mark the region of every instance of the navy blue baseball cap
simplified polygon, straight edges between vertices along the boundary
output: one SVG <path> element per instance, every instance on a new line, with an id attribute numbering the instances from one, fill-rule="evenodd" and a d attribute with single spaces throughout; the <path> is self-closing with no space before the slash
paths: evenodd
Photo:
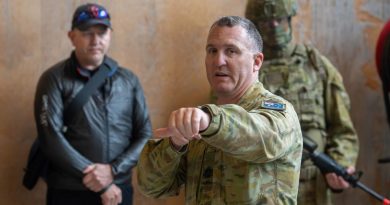
<path id="1" fill-rule="evenodd" d="M 93 3 L 88 3 L 83 5 L 82 5 L 77 8 L 73 16 L 72 23 L 72 31 L 75 27 L 76 28 L 80 30 L 85 30 L 92 26 L 97 25 L 103 25 L 108 27 L 111 28 L 110 16 L 108 12 L 103 6 Z"/>

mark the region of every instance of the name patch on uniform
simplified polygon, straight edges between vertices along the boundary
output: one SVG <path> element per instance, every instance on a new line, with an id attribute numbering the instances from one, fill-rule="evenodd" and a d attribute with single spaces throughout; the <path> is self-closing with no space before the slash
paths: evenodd
<path id="1" fill-rule="evenodd" d="M 273 102 L 269 101 L 263 101 L 261 105 L 262 109 L 263 108 L 269 109 L 282 111 L 286 109 L 286 105 L 282 103 Z"/>

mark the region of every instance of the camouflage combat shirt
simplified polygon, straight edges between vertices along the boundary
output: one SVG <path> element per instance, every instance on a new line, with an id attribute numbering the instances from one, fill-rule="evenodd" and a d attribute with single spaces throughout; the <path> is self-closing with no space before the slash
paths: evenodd
<path id="1" fill-rule="evenodd" d="M 302 149 L 302 140 L 299 122 L 292 105 L 283 99 L 265 90 L 260 82 L 255 82 L 237 104 L 216 105 L 208 104 L 200 107 L 209 112 L 212 118 L 209 127 L 202 133 L 202 139 L 191 141 L 185 151 L 177 152 L 172 148 L 168 139 L 157 141 L 149 141 L 144 148 L 139 161 L 137 170 L 139 187 L 143 194 L 157 198 L 178 195 L 180 189 L 184 184 L 186 205 L 220 205 L 224 204 L 251 205 L 273 204 L 284 205 L 296 204 Z"/>

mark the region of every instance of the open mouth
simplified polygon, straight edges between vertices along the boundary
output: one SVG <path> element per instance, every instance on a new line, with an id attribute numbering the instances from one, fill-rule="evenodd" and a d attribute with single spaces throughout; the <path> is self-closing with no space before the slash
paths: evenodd
<path id="1" fill-rule="evenodd" d="M 223 72 L 219 72 L 221 71 L 215 73 L 216 78 L 217 77 L 228 77 L 228 74 L 227 74 Z"/>

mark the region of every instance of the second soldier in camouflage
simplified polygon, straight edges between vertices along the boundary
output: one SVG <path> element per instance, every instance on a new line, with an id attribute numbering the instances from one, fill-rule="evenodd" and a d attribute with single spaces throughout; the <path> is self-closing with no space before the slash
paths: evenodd
<path id="1" fill-rule="evenodd" d="M 341 75 L 331 63 L 313 47 L 309 45 L 293 44 L 292 39 L 291 17 L 297 13 L 297 2 L 293 0 L 249 0 L 246 9 L 246 16 L 261 30 L 264 41 L 264 52 L 265 60 L 259 75 L 259 80 L 263 83 L 265 88 L 276 94 L 283 97 L 293 104 L 301 123 L 302 133 L 315 141 L 318 146 L 318 151 L 324 152 L 337 162 L 353 171 L 357 159 L 358 149 L 358 139 L 349 114 L 350 105 L 348 96 L 344 87 Z M 298 205 L 327 205 L 332 204 L 329 186 L 335 191 L 340 191 L 347 186 L 346 181 L 333 180 L 335 175 L 329 174 L 325 175 L 327 182 L 319 171 L 304 154 L 301 172 L 298 199 Z"/>

